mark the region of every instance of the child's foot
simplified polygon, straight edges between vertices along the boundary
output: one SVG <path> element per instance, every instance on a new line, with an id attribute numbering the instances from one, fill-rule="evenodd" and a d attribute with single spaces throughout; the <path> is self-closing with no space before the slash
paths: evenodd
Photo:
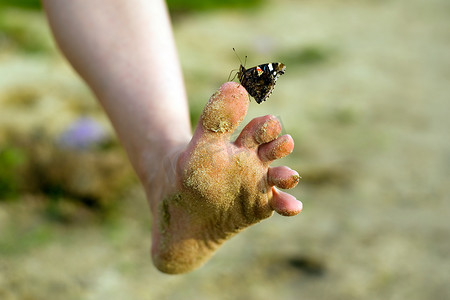
<path id="1" fill-rule="evenodd" d="M 167 273 L 181 273 L 191 271 L 204 263 L 222 243 L 243 229 L 272 215 L 274 210 L 281 215 L 290 216 L 298 214 L 302 209 L 302 204 L 292 196 L 275 188 L 275 186 L 285 189 L 293 188 L 300 181 L 298 173 L 286 167 L 268 167 L 272 161 L 283 157 L 292 152 L 294 145 L 292 138 L 288 135 L 279 137 L 281 126 L 278 120 L 270 115 L 253 119 L 242 131 L 235 142 L 231 142 L 230 138 L 247 112 L 249 100 L 246 90 L 240 85 L 234 82 L 227 82 L 210 99 L 204 110 L 192 139 L 188 145 L 181 145 L 182 149 L 168 154 L 163 162 L 159 175 L 152 180 L 147 192 L 153 216 L 152 241 L 152 257 L 157 269 Z"/>

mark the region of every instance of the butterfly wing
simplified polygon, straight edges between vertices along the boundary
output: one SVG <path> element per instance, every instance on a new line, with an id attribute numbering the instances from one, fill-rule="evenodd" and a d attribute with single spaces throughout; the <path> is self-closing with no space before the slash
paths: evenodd
<path id="1" fill-rule="evenodd" d="M 238 77 L 241 83 L 247 91 L 255 100 L 259 104 L 266 100 L 271 94 L 275 86 L 277 78 L 284 73 L 285 69 L 285 65 L 281 63 L 269 63 L 256 66 L 252 68 L 246 69 L 241 65 L 238 73 Z"/>

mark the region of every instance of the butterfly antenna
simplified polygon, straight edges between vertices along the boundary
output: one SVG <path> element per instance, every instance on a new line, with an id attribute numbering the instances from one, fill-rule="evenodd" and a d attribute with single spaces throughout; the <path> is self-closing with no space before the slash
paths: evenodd
<path id="1" fill-rule="evenodd" d="M 245 61 L 243 65 L 242 62 L 235 49 L 236 48 L 232 48 L 236 56 L 240 62 L 240 64 L 244 66 L 245 68 L 246 59 L 247 61 L 247 56 L 245 56 Z"/>

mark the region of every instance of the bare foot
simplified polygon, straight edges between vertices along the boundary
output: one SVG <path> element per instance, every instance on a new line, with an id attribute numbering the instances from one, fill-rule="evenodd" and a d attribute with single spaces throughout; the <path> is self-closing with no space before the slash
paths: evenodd
<path id="1" fill-rule="evenodd" d="M 227 82 L 211 98 L 205 108 L 192 139 L 187 145 L 181 145 L 179 150 L 168 154 L 162 165 L 160 172 L 150 183 L 147 193 L 153 216 L 152 241 L 152 258 L 157 268 L 163 272 L 176 274 L 190 271 L 202 265 L 224 241 L 249 226 L 271 216 L 274 210 L 281 215 L 290 216 L 298 214 L 302 209 L 302 204 L 292 196 L 275 188 L 275 186 L 285 189 L 292 188 L 298 183 L 299 177 L 298 173 L 286 167 L 268 167 L 272 161 L 283 157 L 292 152 L 294 145 L 292 138 L 288 135 L 279 137 L 281 126 L 278 120 L 270 115 L 253 119 L 242 131 L 234 143 L 229 140 L 247 112 L 249 100 L 246 90 L 240 85 L 234 82 Z"/>

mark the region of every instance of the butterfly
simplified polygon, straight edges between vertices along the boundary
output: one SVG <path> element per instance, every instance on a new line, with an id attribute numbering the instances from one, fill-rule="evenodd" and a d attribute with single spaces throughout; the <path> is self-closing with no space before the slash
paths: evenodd
<path id="1" fill-rule="evenodd" d="M 241 63 L 239 71 L 237 72 L 237 76 L 241 84 L 247 91 L 255 100 L 259 104 L 267 100 L 272 93 L 278 77 L 285 73 L 286 66 L 282 63 L 276 62 L 263 64 L 247 69 L 242 65 L 242 62 L 237 54 L 235 49 L 233 47 L 233 50 Z M 246 61 L 247 57 L 246 55 L 244 65 Z"/>
<path id="2" fill-rule="evenodd" d="M 241 64 L 237 76 L 241 84 L 247 91 L 255 100 L 259 104 L 267 100 L 272 93 L 276 83 L 278 77 L 285 73 L 286 66 L 282 63 L 276 62 L 272 62 L 274 63 L 269 63 L 258 65 L 254 67 L 247 69 Z"/>

